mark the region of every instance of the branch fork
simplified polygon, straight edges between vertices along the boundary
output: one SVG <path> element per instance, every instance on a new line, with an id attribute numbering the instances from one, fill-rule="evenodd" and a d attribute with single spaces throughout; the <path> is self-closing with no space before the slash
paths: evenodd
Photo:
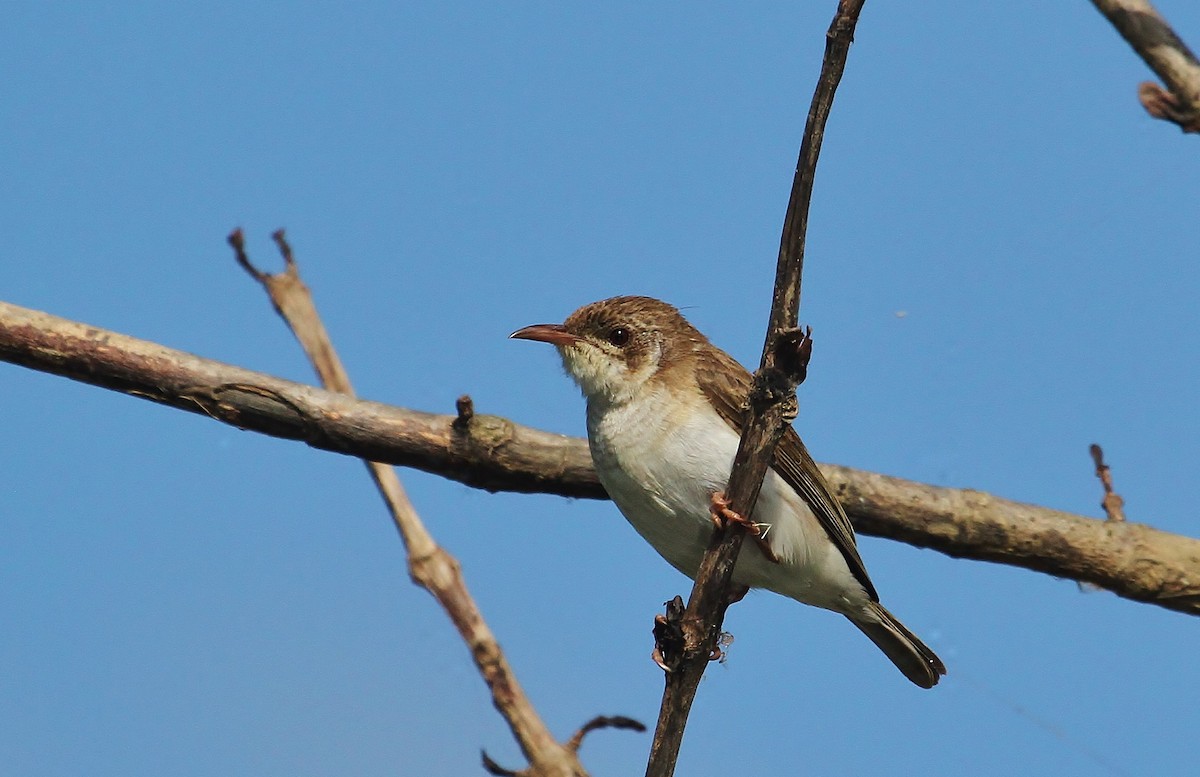
<path id="1" fill-rule="evenodd" d="M 467 645 L 478 670 L 491 692 L 494 705 L 504 717 L 530 765 L 519 773 L 500 767 L 483 752 L 483 765 L 491 774 L 527 777 L 586 777 L 586 773 L 578 758 L 578 750 L 587 732 L 605 727 L 644 730 L 643 724 L 627 717 L 598 717 L 587 723 L 566 744 L 559 744 L 537 714 L 467 588 L 459 562 L 435 542 L 412 506 L 394 470 L 386 464 L 364 461 L 389 510 L 407 551 L 409 573 L 413 582 L 429 591 L 440 603 Z M 273 305 L 297 337 L 325 386 L 351 396 L 353 388 L 315 307 L 311 294 L 304 284 L 283 230 L 277 230 L 272 236 L 284 260 L 284 273 L 266 274 L 249 261 L 242 232 L 238 228 L 228 238 L 240 266 L 267 291 Z M 456 402 L 457 415 L 450 425 L 456 435 L 468 432 L 475 415 L 472 399 L 464 394 Z"/>

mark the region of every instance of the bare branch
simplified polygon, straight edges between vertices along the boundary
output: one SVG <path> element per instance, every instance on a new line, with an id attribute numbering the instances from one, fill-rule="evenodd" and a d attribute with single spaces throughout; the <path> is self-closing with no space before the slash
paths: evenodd
<path id="1" fill-rule="evenodd" d="M 569 497 L 605 498 L 585 446 L 579 439 L 523 427 L 496 416 L 475 414 L 466 425 L 451 426 L 454 417 L 409 410 L 353 398 L 200 357 L 143 340 L 0 302 L 0 359 L 207 416 L 239 428 L 303 442 L 315 448 L 445 475 L 473 487 L 494 491 L 553 493 Z"/>
<path id="2" fill-rule="evenodd" d="M 607 499 L 593 468 L 585 440 L 528 428 L 497 416 L 475 413 L 462 430 L 454 427 L 456 416 L 427 413 L 356 399 L 211 360 L 117 333 L 0 301 L 0 360 L 95 385 L 212 418 L 239 428 L 303 442 L 315 448 L 426 471 L 484 490 L 550 494 L 576 498 Z M 825 463 L 820 468 L 860 533 L 889 538 L 956 557 L 1007 564 L 1102 587 L 1124 597 L 1200 616 L 1200 540 L 1158 530 L 1139 522 L 1114 523 L 1008 500 L 978 491 L 939 487 Z"/>
<path id="3" fill-rule="evenodd" d="M 1136 52 L 1166 85 L 1166 89 L 1152 82 L 1142 82 L 1138 89 L 1139 100 L 1151 116 L 1177 124 L 1185 132 L 1200 133 L 1200 62 L 1148 0 L 1091 0 L 1097 8 L 1104 15 Z"/>
<path id="4" fill-rule="evenodd" d="M 578 741 L 565 746 L 558 743 L 533 707 L 467 587 L 459 562 L 434 541 L 415 510 L 394 470 L 387 464 L 364 461 L 405 544 L 411 580 L 431 592 L 455 625 L 492 696 L 493 704 L 505 719 L 531 767 L 524 773 L 532 777 L 573 777 L 587 774 L 577 758 Z M 229 237 L 238 261 L 265 290 L 274 306 L 303 347 L 323 385 L 339 393 L 354 396 L 353 387 L 299 271 L 283 229 L 272 234 L 286 264 L 283 274 L 265 274 L 255 269 L 246 256 L 240 229 Z M 460 398 L 458 423 L 467 412 L 470 403 Z M 490 770 L 494 765 L 484 752 L 484 766 Z"/>
<path id="5" fill-rule="evenodd" d="M 1097 477 L 1101 482 L 1104 492 L 1104 497 L 1101 503 L 1109 521 L 1125 521 L 1125 516 L 1123 511 L 1124 499 L 1114 491 L 1110 467 L 1105 463 L 1103 451 L 1098 444 L 1092 444 L 1089 450 L 1094 462 Z"/>
<path id="6" fill-rule="evenodd" d="M 750 520 L 773 454 L 783 433 L 796 414 L 795 387 L 805 378 L 812 342 L 806 335 L 796 338 L 808 212 L 824 130 L 864 0 L 841 0 L 827 34 L 824 58 L 808 114 L 781 237 L 772 303 L 761 362 L 750 395 L 750 414 L 740 440 L 725 495 L 732 510 Z M 673 775 L 686 723 L 700 681 L 711 657 L 718 654 L 717 643 L 727 607 L 736 599 L 731 576 L 745 535 L 745 525 L 733 525 L 715 535 L 698 569 L 687 607 L 679 623 L 683 632 L 683 652 L 672 671 L 667 672 L 661 708 L 646 773 L 648 777 L 669 777 Z"/>
<path id="7" fill-rule="evenodd" d="M 572 750 L 577 752 L 581 746 L 585 737 L 593 731 L 609 728 L 613 728 L 621 730 L 630 730 L 643 733 L 647 728 L 640 721 L 624 716 L 597 716 L 583 725 L 572 737 L 568 742 L 568 747 Z"/>

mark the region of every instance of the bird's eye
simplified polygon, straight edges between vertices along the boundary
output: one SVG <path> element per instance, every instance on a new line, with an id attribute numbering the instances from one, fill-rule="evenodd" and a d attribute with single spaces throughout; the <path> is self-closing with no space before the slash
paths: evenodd
<path id="1" fill-rule="evenodd" d="M 622 347 L 628 343 L 631 336 L 629 330 L 623 327 L 615 327 L 608 332 L 607 337 L 608 342 L 617 347 Z"/>

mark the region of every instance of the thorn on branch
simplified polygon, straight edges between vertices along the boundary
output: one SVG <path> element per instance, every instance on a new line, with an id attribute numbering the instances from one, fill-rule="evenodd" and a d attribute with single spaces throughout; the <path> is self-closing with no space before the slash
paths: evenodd
<path id="1" fill-rule="evenodd" d="M 481 749 L 482 766 L 488 773 L 497 777 L 520 777 L 521 773 L 516 771 L 510 770 L 503 767 L 490 758 L 486 751 Z"/>
<path id="2" fill-rule="evenodd" d="M 577 753 L 585 736 L 592 731 L 607 728 L 614 728 L 642 732 L 646 732 L 646 726 L 639 721 L 625 716 L 597 716 L 583 725 L 572 737 L 565 746 L 572 751 Z"/>
<path id="3" fill-rule="evenodd" d="M 1125 521 L 1125 516 L 1123 511 L 1124 499 L 1114 491 L 1113 487 L 1110 467 L 1104 461 L 1104 455 L 1101 447 L 1097 444 L 1093 444 L 1088 448 L 1095 465 L 1095 472 L 1102 484 L 1105 494 L 1101 504 L 1106 513 L 1107 520 L 1118 522 Z"/>
<path id="4" fill-rule="evenodd" d="M 455 405 L 457 413 L 455 418 L 451 425 L 453 429 L 460 431 L 465 430 L 474 416 L 473 400 L 469 395 L 465 394 L 457 398 Z"/>

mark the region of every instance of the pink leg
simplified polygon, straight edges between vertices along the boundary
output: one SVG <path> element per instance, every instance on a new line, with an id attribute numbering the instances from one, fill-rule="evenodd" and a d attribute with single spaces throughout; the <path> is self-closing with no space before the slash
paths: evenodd
<path id="1" fill-rule="evenodd" d="M 729 500 L 725 496 L 723 492 L 716 492 L 711 495 L 710 512 L 716 529 L 723 529 L 730 524 L 737 524 L 743 526 L 751 537 L 755 540 L 761 552 L 771 563 L 779 563 L 779 559 L 772 550 L 765 537 L 765 526 L 751 521 L 735 511 L 731 509 Z"/>

